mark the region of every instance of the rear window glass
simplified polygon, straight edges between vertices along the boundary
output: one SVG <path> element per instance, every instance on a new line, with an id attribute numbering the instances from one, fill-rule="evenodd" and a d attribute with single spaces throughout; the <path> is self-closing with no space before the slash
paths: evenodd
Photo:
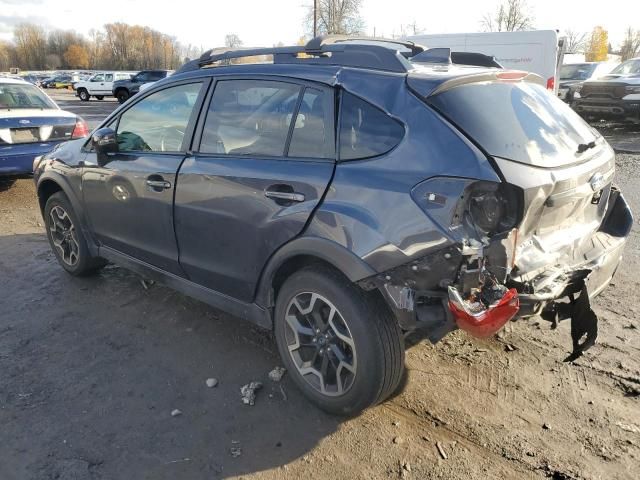
<path id="1" fill-rule="evenodd" d="M 342 97 L 340 127 L 340 160 L 349 160 L 367 158 L 383 154 L 394 148 L 402 139 L 404 135 L 404 129 L 402 125 L 382 111 L 361 99 L 351 94 L 345 92 Z"/>
<path id="2" fill-rule="evenodd" d="M 575 162 L 578 146 L 596 140 L 596 133 L 569 106 L 557 98 L 542 86 L 526 82 L 494 82 L 459 86 L 429 98 L 429 102 L 455 123 L 491 155 L 543 167 L 554 167 Z"/>

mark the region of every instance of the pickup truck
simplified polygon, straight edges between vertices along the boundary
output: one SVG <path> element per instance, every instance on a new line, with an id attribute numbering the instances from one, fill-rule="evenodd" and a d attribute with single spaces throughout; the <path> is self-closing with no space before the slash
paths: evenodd
<path id="1" fill-rule="evenodd" d="M 574 110 L 582 116 L 588 119 L 598 119 L 607 118 L 636 123 L 640 124 L 640 56 L 622 63 L 614 69 L 607 75 L 596 80 L 586 81 L 574 94 L 574 100 L 571 105 Z"/>
<path id="2" fill-rule="evenodd" d="M 76 94 L 80 99 L 82 101 L 89 101 L 93 97 L 99 100 L 103 100 L 104 96 L 112 96 L 112 89 L 114 82 L 121 80 L 129 79 L 137 73 L 135 72 L 126 72 L 107 71 L 97 73 L 87 80 L 75 83 L 74 87 Z"/>

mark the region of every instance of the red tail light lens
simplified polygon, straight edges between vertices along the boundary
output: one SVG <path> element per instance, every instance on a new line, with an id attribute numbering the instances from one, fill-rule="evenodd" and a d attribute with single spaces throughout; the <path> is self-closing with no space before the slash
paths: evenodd
<path id="1" fill-rule="evenodd" d="M 555 86 L 555 77 L 549 77 L 547 80 L 546 84 L 546 88 L 549 90 L 554 90 Z"/>
<path id="2" fill-rule="evenodd" d="M 519 301 L 516 289 L 509 289 L 498 303 L 478 313 L 468 311 L 464 308 L 464 304 L 457 302 L 450 295 L 449 306 L 458 327 L 479 338 L 486 338 L 498 332 L 519 310 Z"/>
<path id="3" fill-rule="evenodd" d="M 71 138 L 74 139 L 83 138 L 88 136 L 89 134 L 89 130 L 87 125 L 85 121 L 79 118 L 78 118 L 75 125 Z"/>

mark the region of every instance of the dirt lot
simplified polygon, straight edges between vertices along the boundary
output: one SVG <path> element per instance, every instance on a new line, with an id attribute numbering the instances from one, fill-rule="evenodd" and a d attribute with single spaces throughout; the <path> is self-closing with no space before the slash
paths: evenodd
<path id="1" fill-rule="evenodd" d="M 249 476 L 260 478 L 408 478 L 485 479 L 489 478 L 636 479 L 640 470 L 640 287 L 640 226 L 636 220 L 622 265 L 612 285 L 597 299 L 595 308 L 600 317 L 599 343 L 575 363 L 561 363 L 571 347 L 568 323 L 551 332 L 546 321 L 512 322 L 498 338 L 479 342 L 458 331 L 434 347 L 423 342 L 407 352 L 408 377 L 404 390 L 391 400 L 351 420 L 329 417 L 308 404 L 286 376 L 280 384 L 268 380 L 267 372 L 280 363 L 270 335 L 161 286 L 143 287 L 138 277 L 112 265 L 93 278 L 75 279 L 62 272 L 49 249 L 36 203 L 31 179 L 0 185 L 0 479 L 207 479 Z M 617 180 L 635 212 L 640 212 L 640 155 L 619 154 Z M 265 383 L 253 407 L 241 404 L 239 388 L 254 379 Z M 206 378 L 217 378 L 218 387 L 207 388 Z M 183 412 L 172 418 L 174 408 Z"/>

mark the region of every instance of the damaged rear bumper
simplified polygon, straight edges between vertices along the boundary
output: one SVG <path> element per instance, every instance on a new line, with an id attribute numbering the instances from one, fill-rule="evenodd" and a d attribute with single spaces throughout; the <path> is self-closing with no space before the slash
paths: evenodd
<path id="1" fill-rule="evenodd" d="M 620 263 L 624 246 L 633 222 L 629 206 L 618 190 L 612 190 L 607 210 L 600 227 L 579 252 L 574 252 L 573 261 L 563 265 L 552 265 L 527 281 L 517 281 L 509 274 L 492 286 L 493 300 L 473 303 L 467 295 L 461 295 L 461 291 L 470 291 L 463 283 L 483 273 L 469 268 L 466 249 L 460 245 L 452 245 L 432 254 L 365 281 L 363 286 L 380 290 L 397 319 L 401 328 L 409 332 L 421 330 L 424 336 L 434 343 L 454 329 L 460 328 L 477 337 L 487 337 L 493 335 L 509 320 L 539 314 L 553 310 L 559 300 L 566 299 L 572 303 L 579 303 L 589 311 L 588 300 L 601 292 L 609 283 Z M 511 261 L 509 254 L 502 252 L 491 259 L 502 258 L 506 268 Z M 485 294 L 476 288 L 478 297 Z M 585 295 L 587 308 L 583 305 Z M 504 238 L 495 241 L 505 242 Z M 492 252 L 490 247 L 484 251 Z"/>

